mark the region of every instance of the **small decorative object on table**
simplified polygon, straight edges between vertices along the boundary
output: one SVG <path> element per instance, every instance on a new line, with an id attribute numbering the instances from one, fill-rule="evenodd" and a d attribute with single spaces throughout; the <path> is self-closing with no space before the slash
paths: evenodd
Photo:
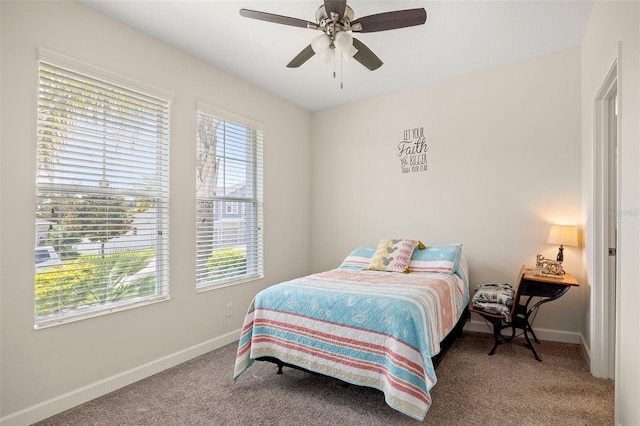
<path id="1" fill-rule="evenodd" d="M 565 272 L 562 267 L 562 262 L 545 258 L 541 255 L 537 254 L 536 266 L 535 271 L 535 275 L 545 276 L 557 278 L 563 278 Z"/>

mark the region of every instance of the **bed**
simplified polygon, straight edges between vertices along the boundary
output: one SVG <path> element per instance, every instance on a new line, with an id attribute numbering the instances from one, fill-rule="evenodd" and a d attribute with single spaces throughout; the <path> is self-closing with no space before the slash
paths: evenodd
<path id="1" fill-rule="evenodd" d="M 417 240 L 415 250 L 408 254 L 404 268 L 394 269 L 386 257 L 380 264 L 379 253 L 388 254 L 388 245 L 398 240 L 381 240 L 377 247 L 358 247 L 349 254 L 339 267 L 271 286 L 257 294 L 248 310 L 240 336 L 234 372 L 234 381 L 257 359 L 278 363 L 280 370 L 286 365 L 333 377 L 348 383 L 375 388 L 383 392 L 388 406 L 416 419 L 423 420 L 431 404 L 430 389 L 437 383 L 434 361 L 441 354 L 443 341 L 450 339 L 458 326 L 460 330 L 468 314 L 469 292 L 467 263 L 460 244 L 425 246 Z"/>

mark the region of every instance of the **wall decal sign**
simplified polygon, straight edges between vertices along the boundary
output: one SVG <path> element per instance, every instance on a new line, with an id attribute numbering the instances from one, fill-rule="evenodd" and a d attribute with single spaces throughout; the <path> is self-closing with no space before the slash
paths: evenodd
<path id="1" fill-rule="evenodd" d="M 402 172 L 403 173 L 423 172 L 428 170 L 427 154 L 429 147 L 425 140 L 423 127 L 418 128 L 408 129 L 403 131 L 403 139 L 398 145 L 398 155 Z"/>

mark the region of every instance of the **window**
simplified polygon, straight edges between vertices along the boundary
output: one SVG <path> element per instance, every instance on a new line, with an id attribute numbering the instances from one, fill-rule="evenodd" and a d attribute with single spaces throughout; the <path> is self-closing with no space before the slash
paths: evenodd
<path id="1" fill-rule="evenodd" d="M 39 89 L 37 135 L 36 224 L 36 255 L 44 253 L 58 262 L 42 262 L 41 256 L 36 258 L 35 276 L 35 327 L 38 328 L 167 299 L 169 295 L 168 286 L 168 183 L 169 103 L 168 96 L 162 97 L 115 83 L 113 78 L 105 79 L 85 70 L 90 66 L 78 65 L 59 55 L 41 51 L 39 66 Z"/>
<path id="2" fill-rule="evenodd" d="M 198 104 L 197 120 L 196 221 L 196 285 L 199 290 L 259 278 L 263 273 L 262 236 L 262 154 L 263 132 L 259 126 L 240 117 L 234 117 L 203 104 Z"/>
<path id="3" fill-rule="evenodd" d="M 226 201 L 226 213 L 229 214 L 234 214 L 236 215 L 240 212 L 238 212 L 238 208 L 239 206 L 237 202 L 232 202 L 228 201 L 227 203 Z"/>

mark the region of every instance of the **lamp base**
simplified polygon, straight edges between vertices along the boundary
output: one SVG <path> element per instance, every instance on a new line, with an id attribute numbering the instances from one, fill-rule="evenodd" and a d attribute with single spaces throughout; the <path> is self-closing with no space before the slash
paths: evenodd
<path id="1" fill-rule="evenodd" d="M 559 262 L 563 262 L 563 249 L 564 249 L 562 245 L 559 248 L 559 249 L 556 260 Z"/>

